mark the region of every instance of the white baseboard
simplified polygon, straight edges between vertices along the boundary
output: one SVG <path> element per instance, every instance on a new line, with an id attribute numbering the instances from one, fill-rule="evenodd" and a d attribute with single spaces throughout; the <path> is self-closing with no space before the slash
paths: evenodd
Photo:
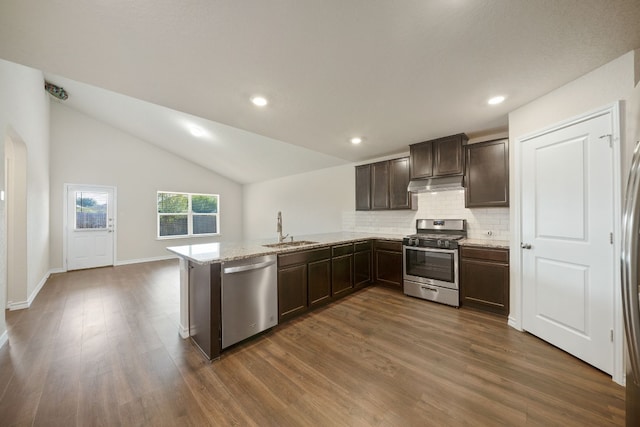
<path id="1" fill-rule="evenodd" d="M 518 326 L 516 319 L 510 316 L 508 318 L 508 325 L 513 328 L 517 330 L 522 332 L 523 330 L 522 328 Z"/>
<path id="2" fill-rule="evenodd" d="M 136 259 L 117 261 L 113 265 L 118 266 L 133 264 L 149 262 L 162 261 L 171 259 L 175 259 L 179 258 L 175 255 L 166 255 L 164 256 L 154 257 L 148 258 Z"/>
<path id="3" fill-rule="evenodd" d="M 53 269 L 48 271 L 45 275 L 40 281 L 30 295 L 26 301 L 14 301 L 8 302 L 7 308 L 11 311 L 29 308 L 41 290 L 52 273 L 56 273 L 59 272 L 58 269 Z"/>
<path id="4" fill-rule="evenodd" d="M 6 329 L 0 336 L 0 350 L 8 341 L 8 332 Z"/>
<path id="5" fill-rule="evenodd" d="M 21 301 L 15 302 L 11 301 L 7 303 L 7 308 L 11 311 L 26 309 L 30 307 L 30 305 L 28 301 Z"/>
<path id="6" fill-rule="evenodd" d="M 185 339 L 189 337 L 189 332 L 188 328 L 182 325 L 179 325 L 179 334 L 181 338 Z"/>

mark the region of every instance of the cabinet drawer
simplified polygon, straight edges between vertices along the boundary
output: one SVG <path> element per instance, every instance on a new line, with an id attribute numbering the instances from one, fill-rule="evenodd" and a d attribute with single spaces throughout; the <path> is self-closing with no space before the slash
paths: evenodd
<path id="1" fill-rule="evenodd" d="M 462 258 L 469 258 L 478 259 L 503 263 L 509 263 L 509 252 L 507 249 L 487 248 L 473 247 L 461 246 L 460 251 Z"/>
<path id="2" fill-rule="evenodd" d="M 357 252 L 361 252 L 371 250 L 372 246 L 371 241 L 367 241 L 365 242 L 356 242 L 354 245 L 354 251 Z"/>
<path id="3" fill-rule="evenodd" d="M 336 257 L 353 253 L 354 247 L 355 246 L 351 243 L 347 243 L 349 244 L 338 245 L 336 246 L 332 246 L 332 251 L 331 253 L 332 257 Z"/>
<path id="4" fill-rule="evenodd" d="M 278 264 L 279 268 L 321 260 L 330 258 L 331 251 L 329 247 L 325 248 L 321 248 L 313 250 L 303 251 L 286 254 L 278 256 Z"/>
<path id="5" fill-rule="evenodd" d="M 402 251 L 402 242 L 400 241 L 378 240 L 375 243 L 376 250 L 377 249 L 391 251 L 403 252 Z"/>

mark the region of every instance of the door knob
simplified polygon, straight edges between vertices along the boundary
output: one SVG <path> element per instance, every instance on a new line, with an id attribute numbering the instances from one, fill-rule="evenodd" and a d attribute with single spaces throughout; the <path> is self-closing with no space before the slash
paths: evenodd
<path id="1" fill-rule="evenodd" d="M 521 243 L 521 248 L 526 249 L 530 249 L 532 248 L 531 244 L 523 243 Z"/>

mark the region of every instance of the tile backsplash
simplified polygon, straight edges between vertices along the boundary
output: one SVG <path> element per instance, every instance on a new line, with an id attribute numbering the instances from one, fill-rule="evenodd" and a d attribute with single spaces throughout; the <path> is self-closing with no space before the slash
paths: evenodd
<path id="1" fill-rule="evenodd" d="M 418 209 L 414 211 L 355 211 L 343 212 L 342 219 L 342 227 L 344 231 L 375 232 L 406 235 L 415 233 L 415 219 L 429 218 L 446 219 L 467 219 L 467 233 L 469 238 L 504 240 L 509 240 L 509 208 L 481 208 L 465 209 L 464 190 L 454 190 L 434 193 L 418 193 Z"/>

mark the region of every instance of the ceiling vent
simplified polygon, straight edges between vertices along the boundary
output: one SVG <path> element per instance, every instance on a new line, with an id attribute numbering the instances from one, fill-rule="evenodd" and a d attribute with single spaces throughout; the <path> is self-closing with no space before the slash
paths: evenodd
<path id="1" fill-rule="evenodd" d="M 68 99 L 68 95 L 67 93 L 63 88 L 46 81 L 45 82 L 45 86 L 44 84 L 45 89 L 49 94 L 55 98 L 63 101 Z"/>

